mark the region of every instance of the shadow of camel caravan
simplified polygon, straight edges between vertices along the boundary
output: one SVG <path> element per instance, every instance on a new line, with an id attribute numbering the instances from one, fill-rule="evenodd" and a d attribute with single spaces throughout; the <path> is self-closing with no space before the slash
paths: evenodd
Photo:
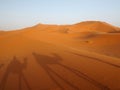
<path id="1" fill-rule="evenodd" d="M 77 86 L 73 85 L 73 83 L 65 79 L 51 68 L 50 69 L 49 65 L 54 65 L 52 64 L 58 65 L 63 68 L 69 71 L 75 75 L 80 78 L 82 78 L 92 84 L 96 87 L 101 89 L 102 90 L 110 90 L 108 87 L 98 82 L 86 75 L 86 74 L 79 71 L 73 68 L 66 65 L 60 63 L 61 60 L 62 62 L 62 58 L 58 55 L 54 53 L 53 56 L 54 57 L 43 55 L 41 55 L 36 53 L 32 53 L 36 60 L 39 65 L 43 68 L 54 83 L 56 83 L 56 85 L 57 85 L 62 89 L 60 90 L 65 90 L 65 88 L 57 81 L 53 75 L 53 74 L 63 81 L 75 90 L 79 90 L 81 89 Z"/>
<path id="2" fill-rule="evenodd" d="M 27 58 L 24 58 L 24 63 L 19 62 L 19 60 L 15 57 L 17 56 L 14 56 L 12 61 L 9 63 L 5 73 L 3 77 L 1 82 L 0 83 L 0 90 L 6 90 L 4 89 L 8 86 L 6 86 L 7 82 L 8 79 L 10 74 L 17 74 L 18 75 L 19 83 L 19 87 L 18 85 L 19 90 L 22 90 L 22 83 L 23 81 L 28 89 L 28 90 L 32 90 L 31 89 L 24 75 L 23 71 L 27 66 Z"/>
<path id="3" fill-rule="evenodd" d="M 3 64 L 1 64 L 0 67 L 0 69 L 5 65 Z"/>

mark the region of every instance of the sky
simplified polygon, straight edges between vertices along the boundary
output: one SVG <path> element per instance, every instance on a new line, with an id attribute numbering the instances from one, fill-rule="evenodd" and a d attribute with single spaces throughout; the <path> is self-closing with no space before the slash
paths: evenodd
<path id="1" fill-rule="evenodd" d="M 31 26 L 33 26 L 39 23 L 48 24 L 74 24 L 83 21 L 91 21 L 95 20 L 100 21 L 104 21 L 116 26 L 120 26 L 120 0 L 0 0 L 0 30 L 10 30 L 23 28 Z"/>

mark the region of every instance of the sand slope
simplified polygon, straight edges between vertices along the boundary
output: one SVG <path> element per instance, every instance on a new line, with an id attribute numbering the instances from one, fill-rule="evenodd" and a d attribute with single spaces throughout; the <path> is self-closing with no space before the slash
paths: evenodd
<path id="1" fill-rule="evenodd" d="M 119 83 L 120 85 L 120 60 L 117 56 L 117 53 L 119 53 L 119 39 L 120 35 L 117 31 L 117 33 L 109 33 L 110 30 L 95 32 L 97 31 L 71 32 L 68 28 L 72 26 L 70 25 L 65 26 L 51 25 L 42 25 L 40 24 L 33 27 L 22 29 L 23 30 L 5 32 L 5 33 L 0 35 L 0 90 L 119 90 L 120 88 Z M 111 55 L 106 55 L 106 53 L 110 52 L 111 51 Z"/>
<path id="2" fill-rule="evenodd" d="M 71 31 L 76 32 L 74 31 L 78 32 L 91 31 L 104 32 L 114 32 L 119 30 L 119 28 L 117 27 L 115 27 L 105 22 L 97 21 L 87 21 L 83 22 L 80 23 L 76 24 L 75 24 L 70 27 Z"/>

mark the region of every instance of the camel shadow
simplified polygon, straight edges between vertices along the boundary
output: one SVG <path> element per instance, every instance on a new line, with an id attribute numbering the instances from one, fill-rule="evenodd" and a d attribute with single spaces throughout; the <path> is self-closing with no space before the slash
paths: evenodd
<path id="1" fill-rule="evenodd" d="M 58 55 L 56 54 L 52 54 L 55 56 L 52 57 L 44 55 L 36 54 L 38 53 L 33 53 L 33 55 L 35 58 L 38 64 L 44 69 L 51 79 L 52 81 L 56 83 L 56 85 L 58 85 L 61 89 L 62 90 L 66 89 L 54 78 L 54 76 L 50 73 L 53 73 L 55 75 L 71 87 L 75 90 L 79 90 L 81 89 L 77 86 L 73 85 L 74 84 L 65 79 L 60 75 L 54 71 L 54 70 L 49 67 L 49 65 L 55 64 L 60 66 L 76 75 L 77 77 L 82 78 L 85 80 L 87 80 L 89 82 L 102 90 L 111 90 L 109 88 L 94 80 L 85 74 L 77 70 L 66 65 L 60 63 L 61 60 L 62 62 L 62 58 Z"/>
<path id="2" fill-rule="evenodd" d="M 37 62 L 46 72 L 49 76 L 54 83 L 55 81 L 55 84 L 59 86 L 61 89 L 62 90 L 64 90 L 64 88 L 54 77 L 51 73 L 52 73 L 62 80 L 66 83 L 72 87 L 76 90 L 79 90 L 79 88 L 73 85 L 73 84 L 66 80 L 61 76 L 49 67 L 48 65 L 56 64 L 59 65 L 59 64 L 62 59 L 59 55 L 55 54 L 52 54 L 55 56 L 53 57 L 42 55 L 40 55 L 36 53 L 33 53 L 33 55 L 35 58 Z"/>
<path id="3" fill-rule="evenodd" d="M 76 53 L 72 52 L 70 52 L 71 54 L 84 57 L 92 59 L 99 62 L 104 63 L 117 68 L 120 68 L 120 65 L 118 65 L 111 63 L 107 61 L 105 61 L 101 59 L 94 57 L 89 56 Z"/>
<path id="4" fill-rule="evenodd" d="M 3 64 L 1 64 L 0 67 L 0 69 L 5 65 Z"/>
<path id="5" fill-rule="evenodd" d="M 24 63 L 19 62 L 19 60 L 14 56 L 12 61 L 9 63 L 5 73 L 2 80 L 0 84 L 0 90 L 5 90 L 6 85 L 8 78 L 10 74 L 17 74 L 19 79 L 19 88 L 18 86 L 19 90 L 22 90 L 22 81 L 24 81 L 28 89 L 28 90 L 32 90 L 31 89 L 23 73 L 23 71 L 27 66 L 27 58 L 24 58 Z"/>

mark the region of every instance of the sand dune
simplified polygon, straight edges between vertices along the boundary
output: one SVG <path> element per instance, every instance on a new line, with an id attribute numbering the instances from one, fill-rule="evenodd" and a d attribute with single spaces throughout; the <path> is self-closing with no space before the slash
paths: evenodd
<path id="1" fill-rule="evenodd" d="M 8 31 L 0 34 L 0 90 L 120 90 L 120 60 L 119 56 L 120 50 L 119 45 L 120 47 L 119 39 L 120 37 L 119 28 L 113 26 L 106 23 L 95 21 L 91 21 L 87 22 L 84 22 L 72 25 L 49 25 L 39 24 L 35 26 L 19 30 L 13 31 Z"/>
<path id="2" fill-rule="evenodd" d="M 120 54 L 120 47 L 119 49 L 120 43 L 119 42 L 120 34 L 118 33 L 109 33 L 111 34 L 107 33 L 108 34 L 99 34 L 93 35 L 88 38 L 89 37 L 85 38 L 86 41 L 87 42 L 83 44 L 86 49 L 87 47 L 87 50 L 92 50 L 90 51 L 98 52 L 102 54 L 107 54 L 105 55 L 116 57 L 120 57 L 119 52 Z"/>
<path id="3" fill-rule="evenodd" d="M 104 32 L 115 32 L 119 30 L 119 28 L 117 27 L 115 27 L 105 22 L 97 21 L 84 21 L 86 22 L 77 23 L 79 24 L 72 25 L 70 29 L 72 30 L 70 31 L 76 32 L 74 31 L 78 32 L 91 31 Z"/>
<path id="4" fill-rule="evenodd" d="M 5 31 L 0 31 L 0 35 L 2 35 L 4 32 Z"/>

